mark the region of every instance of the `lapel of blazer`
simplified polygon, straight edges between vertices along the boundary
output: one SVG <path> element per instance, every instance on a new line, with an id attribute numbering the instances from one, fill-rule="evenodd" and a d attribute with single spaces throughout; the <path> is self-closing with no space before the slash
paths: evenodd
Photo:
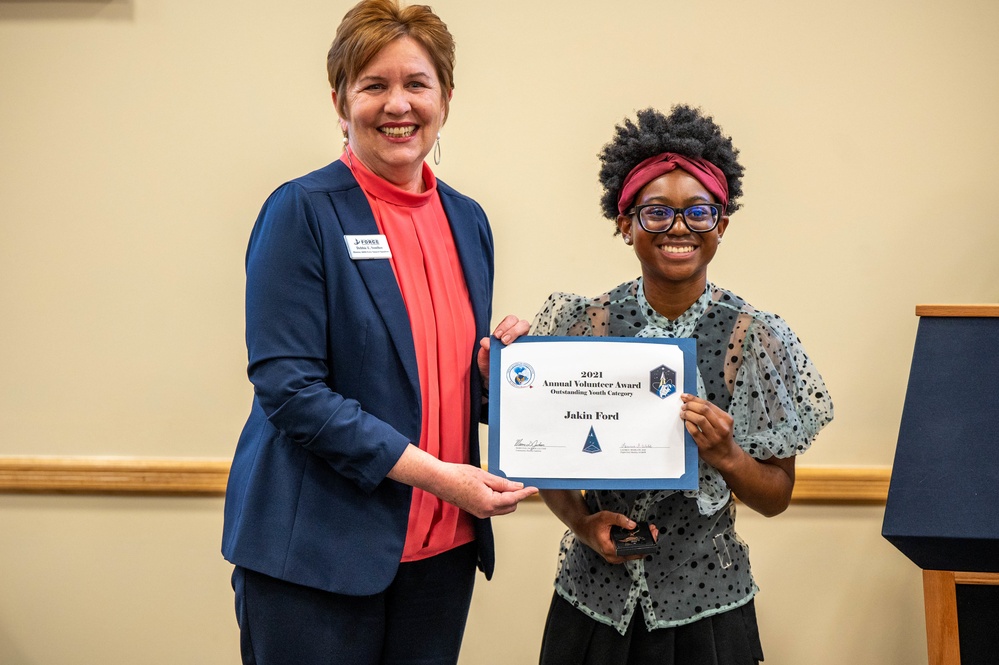
<path id="1" fill-rule="evenodd" d="M 404 368 L 419 398 L 420 393 L 417 364 L 409 317 L 396 277 L 389 261 L 384 259 L 370 259 L 353 262 L 365 285 L 369 296 L 385 323 Z M 377 235 L 379 231 L 366 197 L 344 164 L 336 162 L 342 169 L 336 175 L 348 186 L 329 192 L 344 235 Z"/>
<path id="2" fill-rule="evenodd" d="M 478 215 L 465 200 L 451 195 L 447 192 L 441 191 L 441 202 L 449 222 L 456 249 L 463 272 L 470 299 L 477 331 L 481 331 L 489 326 L 489 302 L 488 267 L 487 260 L 484 256 L 480 232 L 480 226 L 477 222 Z M 443 189 L 439 180 L 438 191 Z"/>
<path id="3" fill-rule="evenodd" d="M 440 198 L 449 223 L 464 275 L 478 335 L 488 334 L 490 310 L 489 258 L 485 253 L 477 211 L 461 197 L 454 196 L 445 184 L 442 192 L 439 184 Z M 420 395 L 419 376 L 409 317 L 398 283 L 388 260 L 375 260 L 353 261 L 366 287 L 369 296 L 385 322 L 403 366 L 418 399 Z M 330 197 L 344 235 L 373 235 L 379 232 L 367 199 L 346 165 L 338 161 L 331 165 L 330 174 L 336 185 L 330 190 Z"/>
<path id="4" fill-rule="evenodd" d="M 481 385 L 478 371 L 474 365 L 479 346 L 478 338 L 489 334 L 491 310 L 491 271 L 490 240 L 482 235 L 489 233 L 481 212 L 465 198 L 453 195 L 453 191 L 438 180 L 438 188 L 443 208 L 448 219 L 464 276 L 475 322 L 476 336 L 473 346 L 470 383 L 471 417 L 468 445 L 471 465 L 480 466 L 480 455 L 478 441 L 478 425 L 481 407 L 480 403 Z M 484 536 L 479 532 L 479 538 Z"/>

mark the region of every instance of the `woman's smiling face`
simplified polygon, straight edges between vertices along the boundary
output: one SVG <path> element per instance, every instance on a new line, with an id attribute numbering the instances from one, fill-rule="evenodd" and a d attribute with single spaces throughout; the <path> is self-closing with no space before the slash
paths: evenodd
<path id="1" fill-rule="evenodd" d="M 390 42 L 379 52 L 347 87 L 345 103 L 346 115 L 343 119 L 352 151 L 375 174 L 405 189 L 418 190 L 422 187 L 422 164 L 433 145 L 446 116 L 446 99 L 432 62 L 426 50 L 412 38 L 403 36 Z"/>
<path id="2" fill-rule="evenodd" d="M 691 233 L 682 217 L 676 219 L 671 229 L 664 233 L 651 233 L 643 230 L 635 215 L 618 217 L 619 228 L 626 241 L 630 240 L 641 266 L 647 290 L 694 293 L 699 296 L 706 286 L 708 265 L 715 255 L 720 240 L 728 224 L 728 215 L 723 215 L 715 229 L 705 233 Z M 681 169 L 676 169 L 653 180 L 641 189 L 633 202 L 633 206 L 656 203 L 682 209 L 699 203 L 718 203 L 697 179 Z"/>

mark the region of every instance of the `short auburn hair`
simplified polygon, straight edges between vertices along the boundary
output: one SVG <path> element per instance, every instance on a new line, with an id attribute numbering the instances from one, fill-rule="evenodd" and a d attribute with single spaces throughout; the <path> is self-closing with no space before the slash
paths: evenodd
<path id="1" fill-rule="evenodd" d="M 363 0 L 347 12 L 337 30 L 327 58 L 328 79 L 337 96 L 336 109 L 340 117 L 345 117 L 346 88 L 356 79 L 367 64 L 388 44 L 398 38 L 407 36 L 413 39 L 427 51 L 441 85 L 446 120 L 451 92 L 454 86 L 455 43 L 447 27 L 428 5 L 400 6 L 397 0 Z"/>

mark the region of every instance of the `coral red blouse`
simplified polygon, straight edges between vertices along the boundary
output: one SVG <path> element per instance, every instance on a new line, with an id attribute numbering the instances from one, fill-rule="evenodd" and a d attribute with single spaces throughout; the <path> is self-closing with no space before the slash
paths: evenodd
<path id="1" fill-rule="evenodd" d="M 385 235 L 392 255 L 390 261 L 408 311 L 416 353 L 422 400 L 422 429 L 419 444 L 421 449 L 446 462 L 469 463 L 468 438 L 470 419 L 470 361 L 476 341 L 474 320 L 466 284 L 447 218 L 438 195 L 435 177 L 427 164 L 422 165 L 426 191 L 418 194 L 402 190 L 369 171 L 359 160 L 352 165 L 345 154 L 340 158 L 349 167 L 365 193 L 380 232 Z M 402 562 L 427 558 L 474 540 L 474 527 L 469 514 L 427 492 L 414 487 Z"/>

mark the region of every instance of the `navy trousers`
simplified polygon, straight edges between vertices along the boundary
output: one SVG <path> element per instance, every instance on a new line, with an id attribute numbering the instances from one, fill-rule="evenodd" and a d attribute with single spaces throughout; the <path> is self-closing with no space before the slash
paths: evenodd
<path id="1" fill-rule="evenodd" d="M 395 579 L 385 592 L 371 596 L 346 596 L 289 583 L 240 567 L 235 568 L 232 579 L 241 638 L 241 652 L 244 665 L 453 665 L 457 662 L 475 578 L 476 546 L 474 542 L 428 559 L 401 564 Z"/>

